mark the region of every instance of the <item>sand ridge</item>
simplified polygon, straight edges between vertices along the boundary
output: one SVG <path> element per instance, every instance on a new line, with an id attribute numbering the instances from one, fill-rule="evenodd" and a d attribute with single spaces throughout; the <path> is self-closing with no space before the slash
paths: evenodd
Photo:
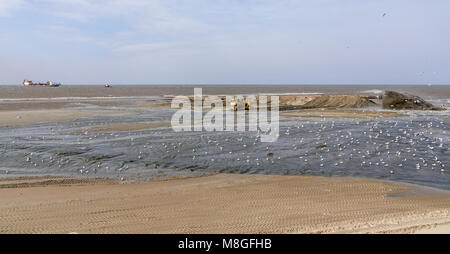
<path id="1" fill-rule="evenodd" d="M 133 112 L 118 111 L 106 110 L 90 110 L 68 109 L 49 109 L 45 110 L 20 110 L 4 111 L 0 111 L 0 127 L 11 127 L 25 125 L 48 122 L 58 122 L 71 121 L 83 117 L 102 115 L 113 116 L 123 116 L 132 115 Z"/>
<path id="2" fill-rule="evenodd" d="M 389 111 L 367 110 L 343 109 L 306 109 L 298 111 L 286 112 L 281 113 L 280 116 L 291 117 L 310 117 L 333 118 L 343 118 L 364 119 L 373 119 L 383 117 L 392 117 L 405 116 L 407 115 L 396 112 Z"/>

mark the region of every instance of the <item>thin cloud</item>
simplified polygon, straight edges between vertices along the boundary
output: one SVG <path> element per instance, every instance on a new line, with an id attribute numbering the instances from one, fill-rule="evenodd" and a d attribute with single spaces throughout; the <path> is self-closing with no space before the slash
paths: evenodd
<path id="1" fill-rule="evenodd" d="M 92 42 L 96 43 L 97 41 L 98 40 L 94 38 L 86 35 L 80 30 L 73 27 L 68 26 L 64 25 L 52 25 L 48 26 L 45 26 L 41 27 L 39 32 L 47 35 L 47 38 L 53 40 L 61 40 L 69 42 L 80 43 L 87 43 Z"/>
<path id="2" fill-rule="evenodd" d="M 142 43 L 138 44 L 134 44 L 121 46 L 117 48 L 113 49 L 113 51 L 118 52 L 139 52 L 154 51 L 172 48 L 175 45 L 168 43 Z"/>
<path id="3" fill-rule="evenodd" d="M 446 82 L 450 77 L 445 70 L 450 65 L 449 34 L 450 24 L 446 10 L 450 8 L 449 1 L 437 0 L 430 5 L 418 0 L 379 1 L 345 0 L 296 1 L 290 0 L 45 0 L 0 0 L 0 19 L 8 22 L 0 22 L 0 37 L 7 41 L 2 44 L 2 58 L 9 62 L 19 62 L 25 58 L 42 64 L 62 81 L 86 83 L 98 76 L 107 75 L 113 80 L 139 83 L 150 75 L 153 81 L 161 83 L 195 82 L 208 83 L 270 82 L 303 83 L 344 83 L 423 82 L 423 78 L 409 74 L 420 71 L 444 73 L 427 82 Z M 15 71 L 20 78 L 22 72 L 32 76 L 40 75 L 37 70 L 19 64 Z M 388 19 L 380 17 L 385 12 L 389 12 Z M 33 40 L 23 40 L 27 36 Z"/>
<path id="4" fill-rule="evenodd" d="M 23 0 L 1 0 L 0 3 L 0 17 L 7 17 L 12 15 L 11 12 L 16 9 L 23 7 L 25 5 L 25 1 Z"/>

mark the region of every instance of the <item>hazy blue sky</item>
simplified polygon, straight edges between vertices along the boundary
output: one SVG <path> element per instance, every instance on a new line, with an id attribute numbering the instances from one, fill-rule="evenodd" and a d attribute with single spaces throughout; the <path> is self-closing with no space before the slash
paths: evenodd
<path id="1" fill-rule="evenodd" d="M 450 84 L 450 1 L 444 0 L 199 0 L 0 0 L 0 84 L 16 84 L 27 78 L 39 81 L 53 80 L 73 84 L 101 84 L 108 82 L 119 84 L 231 84 L 384 84 Z"/>

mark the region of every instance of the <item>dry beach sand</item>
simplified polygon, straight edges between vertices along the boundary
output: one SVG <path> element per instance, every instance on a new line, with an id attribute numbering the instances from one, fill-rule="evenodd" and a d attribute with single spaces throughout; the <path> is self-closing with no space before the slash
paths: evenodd
<path id="1" fill-rule="evenodd" d="M 39 178 L 16 178 L 0 180 L 0 233 L 213 233 L 409 233 L 420 232 L 429 233 L 440 232 L 449 233 L 450 217 L 450 197 L 447 193 L 389 182 L 352 178 L 335 178 L 300 176 L 245 175 L 219 174 L 207 176 L 178 179 L 166 179 L 154 180 L 138 183 L 120 184 L 110 180 L 95 179 L 91 180 L 37 177 Z"/>

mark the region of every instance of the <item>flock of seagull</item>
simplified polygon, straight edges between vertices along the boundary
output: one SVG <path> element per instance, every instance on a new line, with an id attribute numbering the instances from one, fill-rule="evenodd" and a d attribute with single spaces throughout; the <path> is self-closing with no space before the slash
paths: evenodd
<path id="1" fill-rule="evenodd" d="M 278 141 L 273 143 L 260 143 L 260 133 L 248 132 L 188 132 L 174 133 L 170 128 L 127 132 L 112 131 L 102 132 L 61 133 L 67 126 L 51 126 L 48 133 L 31 131 L 27 135 L 11 136 L 7 143 L 2 136 L 3 150 L 0 157 L 11 168 L 25 168 L 32 172 L 66 173 L 93 176 L 118 176 L 122 181 L 134 174 L 183 174 L 191 172 L 220 172 L 286 174 L 349 175 L 384 177 L 398 174 L 402 177 L 418 178 L 425 175 L 432 178 L 445 177 L 449 180 L 449 167 L 450 159 L 448 146 L 450 142 L 448 132 L 450 128 L 449 124 L 437 117 L 404 117 L 372 120 L 308 118 L 282 122 Z M 69 127 L 77 129 L 99 124 L 99 121 L 73 121 Z M 14 170 L 3 171 L 9 173 Z"/>

